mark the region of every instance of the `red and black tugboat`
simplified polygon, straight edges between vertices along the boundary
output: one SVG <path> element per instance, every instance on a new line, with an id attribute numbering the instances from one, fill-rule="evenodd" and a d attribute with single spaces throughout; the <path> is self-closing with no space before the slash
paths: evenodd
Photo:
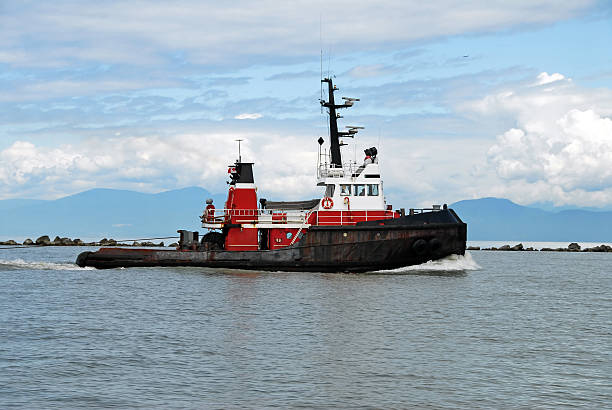
<path id="1" fill-rule="evenodd" d="M 365 149 L 364 163 L 342 162 L 341 138 L 354 137 L 361 127 L 347 126 L 345 131 L 338 131 L 337 110 L 351 107 L 357 99 L 343 97 L 344 103 L 336 104 L 333 93 L 337 90 L 330 78 L 321 80 L 328 85 L 328 101 L 321 100 L 321 104 L 328 109 L 330 132 L 330 155 L 319 152 L 317 175 L 317 185 L 325 188 L 322 199 L 293 202 L 276 202 L 258 199 L 252 163 L 242 161 L 241 157 L 228 168 L 230 179 L 228 195 L 224 209 L 216 209 L 210 199 L 202 217 L 202 227 L 209 230 L 201 239 L 198 232 L 179 230 L 180 240 L 177 250 L 118 248 L 102 248 L 95 252 L 82 252 L 77 259 L 77 265 L 105 268 L 148 266 L 199 266 L 278 271 L 359 272 L 389 269 L 418 264 L 456 254 L 465 254 L 467 227 L 453 210 L 444 205 L 427 209 L 393 210 L 385 201 L 376 147 Z M 325 142 L 319 137 L 319 146 Z"/>

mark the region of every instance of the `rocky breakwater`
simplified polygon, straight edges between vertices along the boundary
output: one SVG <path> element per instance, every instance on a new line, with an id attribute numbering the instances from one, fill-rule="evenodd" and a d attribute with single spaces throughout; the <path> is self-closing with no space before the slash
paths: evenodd
<path id="1" fill-rule="evenodd" d="M 158 243 L 147 241 L 142 242 L 136 241 L 122 241 L 120 242 L 114 239 L 104 238 L 98 241 L 86 242 L 78 238 L 73 239 L 66 237 L 62 237 L 56 236 L 52 241 L 48 235 L 43 235 L 34 240 L 29 238 L 21 243 L 14 240 L 0 241 L 0 245 L 19 246 L 19 245 L 26 246 L 101 246 L 105 247 L 114 246 L 156 247 L 164 247 L 165 245 L 163 241 Z M 174 247 L 178 246 L 176 242 L 167 246 Z"/>
<path id="2" fill-rule="evenodd" d="M 604 244 L 590 248 L 586 248 L 582 249 L 580 245 L 576 243 L 571 243 L 565 248 L 551 248 L 545 247 L 538 250 L 532 247 L 525 248 L 522 243 L 512 246 L 507 244 L 500 247 L 481 248 L 476 246 L 471 246 L 467 247 L 467 250 L 501 251 L 531 251 L 554 252 L 612 252 L 612 247 Z"/>

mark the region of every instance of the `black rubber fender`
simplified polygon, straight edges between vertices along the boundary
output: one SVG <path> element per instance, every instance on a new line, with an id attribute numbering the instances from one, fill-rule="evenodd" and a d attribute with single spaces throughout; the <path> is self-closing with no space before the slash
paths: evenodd
<path id="1" fill-rule="evenodd" d="M 412 248 L 416 254 L 420 255 L 425 253 L 428 249 L 429 248 L 428 244 L 429 243 L 422 239 L 418 239 L 413 243 Z"/>
<path id="2" fill-rule="evenodd" d="M 94 252 L 88 251 L 86 251 L 79 254 L 76 260 L 76 265 L 80 266 L 78 267 L 83 267 L 87 266 L 86 263 L 89 256 L 89 255 L 93 253 Z"/>
<path id="3" fill-rule="evenodd" d="M 431 238 L 433 239 L 429 240 L 429 247 L 432 251 L 436 251 L 441 248 L 442 244 L 440 240 L 436 238 Z"/>
<path id="4" fill-rule="evenodd" d="M 217 244 L 215 245 L 219 248 L 217 249 L 223 249 L 224 247 L 225 238 L 223 234 L 216 232 L 212 231 L 214 232 L 209 232 L 203 236 L 201 240 L 201 244 L 208 242 L 212 244 Z"/>

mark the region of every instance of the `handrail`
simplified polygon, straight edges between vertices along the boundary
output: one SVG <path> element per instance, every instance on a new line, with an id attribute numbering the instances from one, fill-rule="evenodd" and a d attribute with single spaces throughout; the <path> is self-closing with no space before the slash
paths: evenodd
<path id="1" fill-rule="evenodd" d="M 235 221 L 239 223 L 269 223 L 282 225 L 291 223 L 294 224 L 308 224 L 311 218 L 312 214 L 316 212 L 316 220 L 311 222 L 317 225 L 322 224 L 328 224 L 339 221 L 340 225 L 354 223 L 361 220 L 365 221 L 387 219 L 392 219 L 396 216 L 393 212 L 384 210 L 366 210 L 362 209 L 344 210 L 321 210 L 317 209 L 307 210 L 262 209 L 261 209 L 215 209 L 212 216 L 210 213 L 202 216 L 202 222 L 210 225 L 227 223 L 233 218 L 242 218 Z"/>
<path id="2" fill-rule="evenodd" d="M 446 209 L 446 205 L 443 206 L 439 205 L 433 205 L 432 208 L 410 208 L 409 211 L 409 215 L 419 214 L 427 212 L 438 212 Z"/>
<path id="3" fill-rule="evenodd" d="M 353 224 L 360 221 L 370 221 L 395 218 L 395 214 L 391 211 L 377 210 L 335 210 L 318 212 L 317 215 L 316 225 L 327 224 L 340 220 L 340 225 L 349 224 Z"/>
<path id="4" fill-rule="evenodd" d="M 352 161 L 342 163 L 342 167 L 338 167 L 333 164 L 326 162 L 319 162 L 317 170 L 317 178 L 325 178 L 329 176 L 336 177 L 344 177 L 347 175 L 352 175 L 358 167 L 358 162 Z"/>
<path id="5" fill-rule="evenodd" d="M 212 210 L 204 211 L 204 215 L 202 215 L 202 222 L 212 224 L 220 224 L 228 222 L 233 217 L 243 217 L 252 219 L 246 219 L 242 222 L 264 222 L 281 223 L 286 222 L 299 223 L 303 223 L 308 220 L 309 215 L 309 211 L 303 210 L 264 209 L 241 209 L 231 208 L 229 209 L 222 208 Z"/>

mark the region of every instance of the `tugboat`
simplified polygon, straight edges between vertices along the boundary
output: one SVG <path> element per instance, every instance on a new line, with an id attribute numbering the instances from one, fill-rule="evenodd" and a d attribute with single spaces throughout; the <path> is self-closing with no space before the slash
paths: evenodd
<path id="1" fill-rule="evenodd" d="M 329 155 L 321 149 L 325 141 L 319 137 L 319 154 L 317 164 L 317 185 L 325 188 L 322 198 L 293 202 L 274 202 L 262 198 L 258 201 L 252 162 L 243 162 L 239 151 L 239 159 L 227 168 L 230 179 L 228 194 L 224 208 L 218 210 L 209 199 L 201 219 L 202 227 L 209 231 L 200 239 L 200 233 L 179 229 L 180 239 L 176 250 L 120 248 L 102 248 L 95 252 L 83 252 L 77 258 L 76 265 L 100 268 L 170 266 L 200 266 L 274 271 L 363 272 L 398 268 L 465 253 L 467 226 L 454 211 L 446 206 L 435 205 L 430 209 L 393 210 L 385 201 L 377 147 L 364 149 L 365 157 L 363 163 L 343 162 L 341 152 L 342 138 L 352 138 L 364 127 L 347 126 L 345 131 L 339 131 L 337 119 L 341 117 L 337 111 L 352 107 L 359 99 L 343 97 L 343 103 L 336 104 L 333 93 L 338 90 L 329 77 L 321 81 L 328 86 L 328 99 L 319 101 L 329 114 Z"/>

